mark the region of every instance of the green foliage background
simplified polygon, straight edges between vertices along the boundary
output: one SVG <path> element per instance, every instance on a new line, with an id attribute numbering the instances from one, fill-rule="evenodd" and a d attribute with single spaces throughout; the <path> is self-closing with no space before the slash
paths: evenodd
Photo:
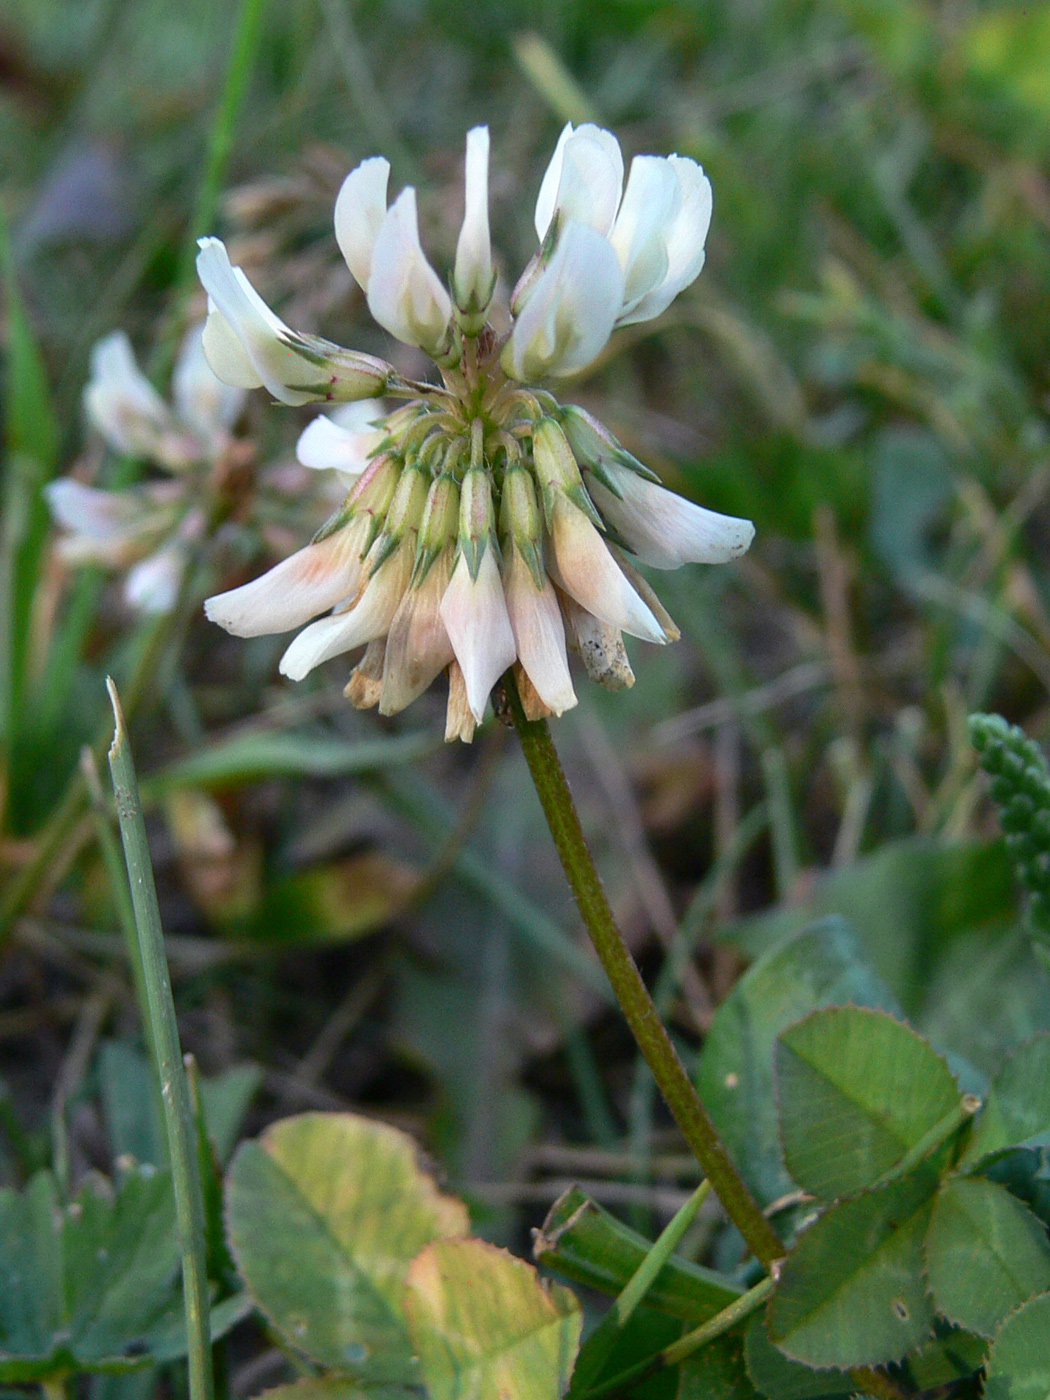
<path id="1" fill-rule="evenodd" d="M 714 182 L 715 215 L 704 274 L 659 321 L 622 332 L 574 392 L 677 491 L 756 522 L 756 546 L 732 569 L 688 569 L 654 580 L 684 637 L 665 652 L 636 648 L 637 686 L 620 696 L 588 689 L 555 731 L 616 906 L 688 1060 L 733 986 L 698 1073 L 715 1102 L 742 1054 L 733 1017 L 759 1038 L 772 1088 L 772 1040 L 791 1020 L 836 999 L 903 1012 L 946 1058 L 962 1089 L 981 1093 L 1011 1047 L 1050 1025 L 1050 1005 L 964 723 L 973 709 L 997 710 L 1045 742 L 1050 661 L 1047 555 L 1050 479 L 1050 6 L 879 1 L 463 4 L 448 0 L 273 0 L 264 9 L 210 229 L 236 243 L 286 321 L 383 355 L 392 353 L 337 261 L 329 218 L 338 180 L 358 160 L 381 149 L 420 191 L 425 246 L 443 271 L 458 233 L 463 133 L 480 120 L 493 130 L 493 225 L 509 282 L 531 253 L 534 193 L 561 123 L 592 118 L 616 130 L 627 153 L 678 151 L 701 160 Z M 185 1041 L 211 1076 L 257 1066 L 252 1129 L 299 1108 L 354 1108 L 391 1115 L 429 1143 L 486 1235 L 520 1247 L 568 1172 L 645 1226 L 685 1198 L 689 1175 L 582 940 L 515 746 L 496 727 L 467 753 L 440 749 L 441 694 L 386 722 L 348 710 L 339 662 L 297 688 L 276 680 L 279 639 L 237 642 L 205 624 L 195 597 L 161 651 L 133 724 Z M 145 1080 L 135 1110 L 113 1093 L 112 1066 L 138 1039 L 105 840 L 86 818 L 48 844 L 82 749 L 104 724 L 104 673 L 125 677 L 153 638 L 100 575 L 68 576 L 56 562 L 39 486 L 90 449 L 79 404 L 92 342 L 123 326 L 162 386 L 182 318 L 202 308 L 185 270 L 239 7 L 210 0 L 9 0 L 0 14 L 0 207 L 4 222 L 3 532 L 0 541 L 0 711 L 4 720 L 0 884 L 9 891 L 37 861 L 35 896 L 4 933 L 0 1018 L 4 1176 L 17 1184 L 54 1155 L 57 1122 L 74 1179 L 126 1147 L 158 1142 Z M 766 1198 L 788 1188 L 769 1106 L 725 1127 Z M 263 462 L 287 460 L 308 414 L 270 407 L 256 394 L 247 418 Z M 839 916 L 787 956 L 790 976 L 737 982 L 741 969 L 825 915 Z M 235 561 L 204 560 L 198 596 L 253 565 L 248 537 Z M 224 1119 L 235 1135 L 244 1093 Z M 111 482 L 136 468 L 105 462 Z"/>

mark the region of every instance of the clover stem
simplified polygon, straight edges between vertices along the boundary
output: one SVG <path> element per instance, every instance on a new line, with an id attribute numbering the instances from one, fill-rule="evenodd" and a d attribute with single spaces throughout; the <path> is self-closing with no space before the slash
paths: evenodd
<path id="1" fill-rule="evenodd" d="M 786 1253 L 783 1244 L 758 1205 L 731 1158 L 674 1047 L 616 922 L 584 836 L 573 799 L 546 722 L 527 719 L 511 672 L 503 680 L 525 757 L 556 847 L 584 923 L 630 1029 L 675 1120 L 723 1206 L 755 1256 L 767 1270 Z"/>

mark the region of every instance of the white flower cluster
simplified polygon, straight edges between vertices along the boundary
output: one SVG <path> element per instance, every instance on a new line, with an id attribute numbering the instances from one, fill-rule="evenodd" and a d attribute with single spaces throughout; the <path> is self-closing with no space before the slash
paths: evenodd
<path id="1" fill-rule="evenodd" d="M 59 542 L 59 555 L 71 564 L 94 563 L 127 570 L 124 586 L 125 600 L 138 611 L 167 612 L 174 606 L 191 551 L 206 526 L 200 503 L 199 479 L 230 447 L 230 430 L 243 409 L 244 392 L 217 379 L 209 365 L 202 346 L 202 326 L 196 325 L 186 335 L 173 373 L 171 406 L 165 402 L 139 368 L 126 333 L 115 332 L 94 345 L 84 402 L 87 418 L 114 451 L 152 462 L 167 477 L 122 490 L 99 489 L 67 476 L 50 483 L 45 492 L 54 518 L 67 532 Z"/>
<path id="2" fill-rule="evenodd" d="M 283 403 L 366 400 L 315 421 L 300 438 L 299 457 L 306 465 L 340 469 L 352 485 L 344 505 L 310 544 L 255 581 L 208 600 L 207 615 L 238 636 L 252 636 L 305 626 L 283 655 L 281 671 L 297 680 L 326 659 L 366 646 L 346 690 L 353 703 L 397 713 L 446 669 L 451 677 L 447 737 L 470 738 L 496 681 L 513 664 L 527 714 L 559 713 L 576 703 L 566 645 L 578 651 L 590 676 L 614 688 L 633 683 L 621 633 L 664 644 L 678 632 L 631 560 L 667 569 L 689 561 L 721 563 L 745 551 L 754 533 L 750 522 L 715 514 L 668 491 L 592 417 L 530 385 L 581 371 L 597 357 L 616 327 L 656 317 L 700 272 L 711 214 L 711 188 L 699 165 L 685 157 L 637 156 L 626 179 L 617 138 L 593 125 L 567 126 L 561 136 L 540 187 L 534 218 L 540 246 L 510 298 L 511 330 L 501 341 L 487 323 L 495 282 L 488 213 L 489 136 L 485 127 L 467 133 L 464 217 L 448 290 L 421 250 L 414 189 L 404 189 L 388 207 L 389 162 L 379 157 L 363 161 L 345 180 L 335 206 L 335 238 L 379 325 L 435 360 L 441 383 L 405 382 L 389 364 L 291 330 L 268 308 L 217 239 L 203 239 L 197 267 L 210 299 L 204 346 L 215 372 L 231 385 L 265 387 Z M 377 399 L 407 400 L 389 412 Z"/>

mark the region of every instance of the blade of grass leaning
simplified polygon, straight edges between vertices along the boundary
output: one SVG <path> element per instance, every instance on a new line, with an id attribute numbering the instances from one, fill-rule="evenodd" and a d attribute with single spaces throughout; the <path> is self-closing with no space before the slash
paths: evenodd
<path id="1" fill-rule="evenodd" d="M 13 732 L 22 729 L 27 718 L 23 706 L 26 669 L 31 630 L 29 625 L 49 515 L 41 490 L 57 466 L 59 434 L 44 364 L 19 291 L 6 222 L 0 215 L 0 275 L 6 312 L 6 358 L 3 403 L 4 490 L 0 506 L 2 510 L 0 597 L 0 736 L 5 752 L 14 741 Z"/>
<path id="2" fill-rule="evenodd" d="M 237 13 L 225 82 L 210 132 L 203 173 L 187 241 L 180 266 L 177 289 L 181 296 L 194 283 L 198 238 L 212 231 L 219 194 L 225 177 L 237 125 L 255 63 L 261 37 L 265 0 L 241 0 Z"/>
<path id="3" fill-rule="evenodd" d="M 181 1055 L 157 898 L 132 756 L 118 693 L 111 678 L 106 680 L 114 715 L 115 731 L 109 757 L 131 893 L 147 1002 L 140 1009 L 161 1084 L 165 1130 L 173 1181 L 183 1277 L 191 1400 L 213 1400 L 203 1195 L 197 1164 L 196 1139 L 188 1085 Z"/>
<path id="4" fill-rule="evenodd" d="M 656 1240 L 633 1276 L 585 1343 L 573 1374 L 568 1394 L 569 1400 L 574 1400 L 588 1391 L 600 1373 L 620 1333 L 646 1295 L 658 1275 L 696 1217 L 711 1188 L 709 1182 L 704 1180 L 677 1212 Z"/>

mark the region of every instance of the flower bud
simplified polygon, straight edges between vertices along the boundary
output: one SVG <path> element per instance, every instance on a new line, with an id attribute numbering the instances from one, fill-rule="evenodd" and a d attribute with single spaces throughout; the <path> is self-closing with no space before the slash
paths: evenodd
<path id="1" fill-rule="evenodd" d="M 315 534 L 312 543 L 318 543 L 350 522 L 367 516 L 370 522 L 362 552 L 366 554 L 382 527 L 402 474 L 401 464 L 392 454 L 386 453 L 372 459 L 348 495 L 344 503 Z"/>
<path id="2" fill-rule="evenodd" d="M 504 480 L 501 505 L 501 531 L 504 539 L 509 540 L 528 566 L 539 589 L 543 587 L 545 572 L 543 553 L 543 519 L 537 499 L 534 478 L 527 468 L 519 465 L 508 470 Z"/>
<path id="3" fill-rule="evenodd" d="M 619 493 L 613 481 L 608 479 L 607 465 L 614 463 L 633 471 L 647 480 L 660 484 L 660 478 L 624 448 L 610 431 L 595 417 L 576 405 L 564 405 L 558 407 L 557 416 L 578 461 L 593 472 L 615 495 Z"/>
<path id="4" fill-rule="evenodd" d="M 495 523 L 490 478 L 485 468 L 472 468 L 465 473 L 461 486 L 459 520 L 459 547 L 466 561 L 471 580 L 477 581 L 480 567 L 487 548 L 495 545 L 494 534 Z"/>
<path id="5" fill-rule="evenodd" d="M 418 536 L 417 553 L 412 580 L 413 586 L 418 586 L 425 578 L 438 555 L 455 540 L 458 530 L 460 502 L 459 485 L 451 474 L 442 474 L 433 481 L 429 491 Z"/>
<path id="6" fill-rule="evenodd" d="M 602 529 L 602 523 L 585 489 L 580 471 L 565 434 L 553 417 L 543 417 L 537 422 L 533 434 L 533 451 L 536 473 L 541 488 L 545 518 L 550 529 L 553 521 L 556 500 L 560 496 L 565 497 L 586 514 L 595 525 Z"/>
<path id="7" fill-rule="evenodd" d="M 409 533 L 415 535 L 419 528 L 426 503 L 430 475 L 413 465 L 405 468 L 402 472 L 387 514 L 383 532 L 376 544 L 369 562 L 372 574 L 399 548 Z M 414 559 L 414 539 L 412 543 Z"/>

